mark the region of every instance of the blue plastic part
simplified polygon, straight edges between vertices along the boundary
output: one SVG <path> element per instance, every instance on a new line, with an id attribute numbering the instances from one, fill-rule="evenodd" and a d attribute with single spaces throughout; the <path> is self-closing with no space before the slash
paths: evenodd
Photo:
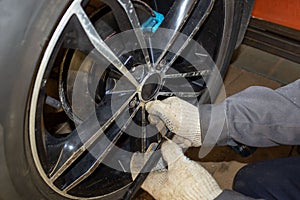
<path id="1" fill-rule="evenodd" d="M 155 11 L 153 11 L 155 15 L 155 17 L 152 17 L 152 16 L 145 21 L 142 25 L 142 30 L 145 32 L 150 32 L 155 33 L 160 26 L 164 19 L 164 15 Z"/>

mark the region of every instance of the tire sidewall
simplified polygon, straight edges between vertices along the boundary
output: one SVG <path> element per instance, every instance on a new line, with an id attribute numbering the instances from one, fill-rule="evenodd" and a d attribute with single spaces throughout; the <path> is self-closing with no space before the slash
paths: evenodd
<path id="1" fill-rule="evenodd" d="M 0 122 L 3 128 L 4 158 L 0 161 L 2 165 L 6 165 L 11 180 L 1 180 L 1 182 L 6 182 L 11 181 L 12 185 L 5 187 L 14 187 L 19 194 L 21 200 L 28 199 L 65 199 L 59 196 L 48 187 L 39 175 L 35 167 L 29 144 L 27 115 L 29 110 L 28 105 L 30 101 L 31 87 L 43 52 L 56 25 L 70 2 L 67 0 L 29 0 L 20 1 L 14 0 L 5 0 L 0 2 L 8 12 L 14 12 L 10 15 L 1 16 L 1 39 L 0 43 L 1 57 L 1 68 L 0 79 L 1 89 L 0 96 L 2 103 L 0 107 Z M 8 196 L 3 196 L 4 199 L 12 199 L 11 194 L 5 194 Z M 2 30 L 2 26 L 7 28 Z"/>

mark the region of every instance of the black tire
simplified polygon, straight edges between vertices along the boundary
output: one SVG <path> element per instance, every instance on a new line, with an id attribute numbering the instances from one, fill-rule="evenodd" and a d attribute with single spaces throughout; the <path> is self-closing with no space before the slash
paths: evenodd
<path id="1" fill-rule="evenodd" d="M 1 171 L 0 176 L 0 199 L 23 199 L 67 199 L 54 191 L 44 182 L 36 168 L 29 145 L 28 126 L 28 116 L 31 93 L 35 78 L 44 52 L 51 36 L 59 21 L 71 2 L 67 0 L 25 0 L 21 1 L 13 0 L 2 0 L 0 3 L 0 64 L 1 62 L 0 75 L 1 86 L 0 95 L 1 100 L 0 109 L 0 167 Z M 220 10 L 214 9 L 197 35 L 198 40 L 202 42 L 204 46 L 211 55 L 221 70 L 221 74 L 224 76 L 235 46 L 239 31 L 239 26 L 241 19 L 243 5 L 244 1 L 225 0 L 223 1 L 217 1 L 216 5 Z M 227 17 L 226 15 L 225 30 L 216 27 L 215 23 L 220 20 L 224 19 L 224 16 L 218 16 L 220 11 L 226 9 Z M 218 93 L 219 86 L 216 86 L 214 91 L 210 95 L 212 102 Z M 120 194 L 115 194 L 106 198 L 113 199 L 118 198 Z M 210 42 L 215 39 L 219 41 L 213 47 Z M 216 84 L 216 80 L 212 78 L 208 84 Z M 203 96 L 202 102 L 208 102 L 207 97 Z M 215 35 L 209 36 L 213 31 L 217 31 Z"/>

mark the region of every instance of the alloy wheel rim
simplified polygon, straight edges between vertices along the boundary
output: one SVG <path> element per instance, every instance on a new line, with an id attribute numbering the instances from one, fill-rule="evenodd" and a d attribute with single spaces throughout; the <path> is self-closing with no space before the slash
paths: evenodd
<path id="1" fill-rule="evenodd" d="M 90 148 L 98 138 L 94 135 L 90 138 L 85 139 L 80 138 L 83 144 L 69 154 L 64 154 L 62 150 L 59 155 L 58 160 L 51 172 L 45 172 L 45 167 L 41 158 L 40 151 L 37 137 L 42 137 L 37 135 L 37 114 L 39 110 L 40 100 L 42 94 L 41 89 L 47 85 L 48 80 L 46 75 L 51 58 L 56 50 L 57 44 L 71 19 L 75 17 L 92 45 L 101 55 L 117 68 L 118 72 L 125 76 L 127 82 L 134 86 L 135 90 L 118 110 L 100 127 L 101 131 L 97 130 L 99 136 L 105 131 L 105 127 L 110 127 L 112 121 L 116 119 L 115 113 L 119 113 L 126 109 L 129 110 L 129 120 L 122 124 L 126 127 L 127 122 L 132 121 L 136 114 L 140 112 L 141 118 L 140 122 L 143 127 L 149 124 L 147 121 L 147 115 L 145 109 L 145 103 L 155 99 L 160 95 L 164 98 L 171 96 L 178 96 L 182 98 L 198 98 L 203 93 L 202 89 L 199 93 L 188 91 L 182 91 L 178 92 L 168 91 L 161 91 L 166 80 L 175 79 L 189 78 L 193 81 L 198 80 L 203 80 L 203 77 L 208 76 L 212 70 L 200 70 L 169 74 L 167 73 L 178 57 L 175 53 L 166 65 L 162 55 L 168 54 L 168 44 L 165 49 L 159 52 L 162 54 L 158 57 L 156 62 L 152 61 L 147 50 L 148 45 L 143 40 L 143 33 L 139 27 L 138 18 L 130 13 L 128 5 L 132 5 L 130 1 L 118 1 L 122 5 L 131 21 L 134 35 L 137 37 L 137 41 L 142 50 L 138 53 L 143 54 L 145 63 L 143 64 L 148 71 L 145 76 L 141 78 L 140 83 L 136 76 L 129 70 L 134 69 L 126 67 L 120 59 L 101 38 L 86 12 L 83 8 L 80 0 L 75 0 L 69 7 L 63 16 L 53 34 L 44 54 L 36 77 L 32 94 L 29 118 L 29 132 L 31 149 L 35 164 L 41 176 L 46 183 L 50 187 L 59 194 L 67 198 L 78 199 L 83 197 L 71 191 L 81 183 L 83 176 L 83 181 L 90 176 L 89 172 L 78 177 L 66 186 L 61 186 L 55 182 L 69 170 L 77 159 L 83 156 L 84 152 Z M 146 129 L 142 127 L 141 145 L 141 152 L 144 152 L 149 144 L 147 144 L 147 136 Z M 128 186 L 130 182 L 121 186 L 117 189 L 107 194 L 84 197 L 92 199 L 105 196 L 120 191 Z M 60 158 L 69 155 L 60 166 Z M 170 41 L 175 42 L 175 34 L 171 34 Z M 119 139 L 121 135 L 112 139 L 112 141 Z M 89 167 L 97 168 L 100 165 L 93 165 Z M 205 90 L 205 81 L 201 87 Z M 194 4 L 191 4 L 189 9 L 193 8 Z M 70 150 L 75 145 L 69 145 Z M 191 40 L 192 34 L 187 37 Z M 66 140 L 64 146 L 70 141 Z M 208 7 L 212 9 L 212 3 Z M 188 46 L 185 42 L 182 46 Z M 144 92 L 150 89 L 150 93 Z M 105 154 L 105 150 L 103 150 L 102 154 Z M 195 31 L 199 29 L 201 22 L 199 26 Z M 135 100 L 138 102 L 131 103 Z M 158 68 L 156 66 L 164 66 Z M 178 49 L 182 51 L 185 49 Z"/>

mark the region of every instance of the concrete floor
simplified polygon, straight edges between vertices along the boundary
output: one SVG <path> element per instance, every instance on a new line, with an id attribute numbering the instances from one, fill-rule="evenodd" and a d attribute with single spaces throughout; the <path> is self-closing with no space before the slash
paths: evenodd
<path id="1" fill-rule="evenodd" d="M 279 57 L 253 48 L 248 46 L 242 45 L 235 54 L 231 65 L 230 66 L 224 82 L 226 92 L 226 96 L 230 96 L 248 87 L 253 85 L 269 87 L 270 88 L 275 89 L 300 78 L 300 65 Z M 298 155 L 296 149 L 291 146 L 277 146 L 279 147 L 263 148 L 257 149 L 251 156 L 244 158 L 237 154 L 230 147 L 215 147 L 205 158 L 200 160 L 198 157 L 199 148 L 190 148 L 185 154 L 192 159 L 201 163 L 213 176 L 217 181 L 222 189 L 231 189 L 234 176 L 240 168 L 248 163 L 270 159 Z M 148 200 L 153 199 L 150 195 L 145 192 L 141 192 L 136 199 L 141 200 Z M 223 101 L 222 95 L 218 95 L 217 102 Z"/>

